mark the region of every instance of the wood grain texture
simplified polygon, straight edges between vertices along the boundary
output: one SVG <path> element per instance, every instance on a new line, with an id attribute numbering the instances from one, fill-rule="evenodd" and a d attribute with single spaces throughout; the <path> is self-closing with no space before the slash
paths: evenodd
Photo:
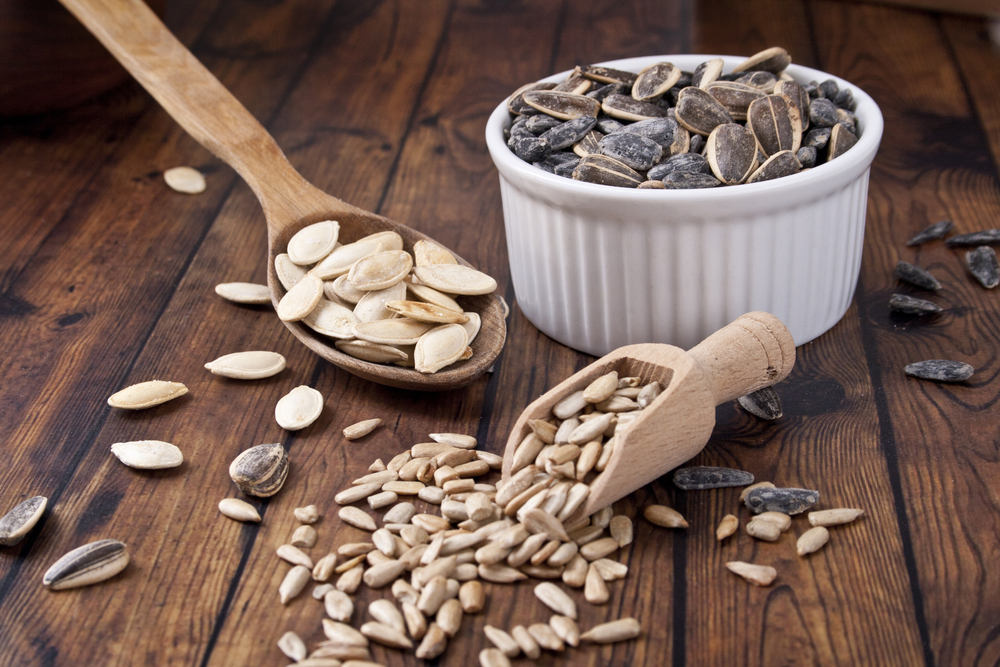
<path id="1" fill-rule="evenodd" d="M 276 590 L 287 568 L 273 553 L 294 531 L 293 508 L 315 502 L 322 513 L 313 557 L 364 534 L 338 521 L 333 496 L 378 457 L 385 459 L 439 430 L 472 433 L 489 452 L 500 453 L 518 415 L 532 400 L 593 360 L 545 338 L 519 312 L 509 280 L 498 184 L 481 135 L 486 118 L 498 101 L 522 83 L 583 62 L 670 52 L 747 53 L 782 43 L 799 63 L 833 72 L 872 93 L 886 117 L 886 133 L 872 172 L 861 282 L 850 311 L 832 331 L 800 349 L 791 377 L 777 386 L 786 414 L 778 423 L 758 422 L 730 402 L 717 408 L 715 434 L 693 464 L 736 466 L 777 484 L 819 489 L 823 507 L 858 506 L 867 514 L 853 525 L 833 528 L 829 545 L 807 559 L 794 556 L 794 540 L 807 526 L 803 517 L 773 545 L 739 533 L 720 546 L 712 533 L 724 513 L 748 517 L 735 489 L 682 492 L 665 476 L 615 504 L 635 521 L 635 541 L 620 553 L 631 570 L 601 608 L 579 601 L 582 628 L 623 615 L 638 617 L 644 632 L 639 640 L 542 656 L 540 664 L 621 665 L 992 665 L 998 661 L 1000 519 L 997 399 L 1000 304 L 965 273 L 960 253 L 939 243 L 907 249 L 904 241 L 929 222 L 951 217 L 962 232 L 995 226 L 999 210 L 1000 64 L 980 20 L 865 3 L 825 0 L 497 3 L 478 0 L 327 2 L 170 1 L 165 21 L 275 138 L 297 169 L 319 188 L 436 237 L 497 278 L 512 308 L 507 345 L 493 372 L 463 389 L 430 396 L 364 383 L 310 354 L 264 308 L 233 306 L 211 293 L 218 281 L 265 280 L 266 234 L 259 205 L 237 176 L 183 133 L 134 83 L 66 113 L 0 123 L 0 372 L 0 435 L 7 455 L 0 471 L 0 512 L 33 494 L 49 495 L 51 509 L 23 543 L 0 553 L 0 664 L 287 664 L 274 642 L 290 628 L 314 645 L 321 640 L 322 607 L 307 595 L 282 608 Z M 228 464 L 243 448 L 279 441 L 290 451 L 291 473 L 281 494 L 260 503 L 262 525 L 239 525 L 218 514 L 217 500 L 239 495 L 227 476 Z M 41 573 L 68 549 L 105 536 L 126 541 L 134 560 L 120 576 L 97 587 L 54 593 L 41 589 Z M 526 585 L 488 585 L 486 612 L 467 618 L 439 665 L 472 664 L 485 641 L 482 626 L 544 621 L 549 614 Z M 926 323 L 890 317 L 885 303 L 896 290 L 923 296 L 891 278 L 899 258 L 928 267 L 945 285 L 933 298 L 948 308 Z M 209 375 L 202 363 L 237 349 L 273 349 L 288 357 L 288 369 L 268 381 L 240 382 Z M 187 462 L 177 470 L 144 473 L 124 467 L 108 453 L 111 442 L 142 438 L 167 439 L 182 448 Z M 128 384 L 154 378 L 184 381 L 191 394 L 139 414 L 109 409 L 105 397 Z M 327 399 L 320 420 L 301 432 L 286 434 L 272 420 L 275 401 L 300 383 L 318 388 Z M 967 359 L 978 371 L 966 384 L 943 386 L 906 378 L 901 365 L 931 356 Z M 162 170 L 184 163 L 206 172 L 210 188 L 199 197 L 176 194 L 162 184 Z M 780 576 L 770 589 L 752 587 L 723 569 L 732 558 L 774 564 Z M 661 529 L 639 518 L 652 502 L 675 506 L 691 523 L 687 532 Z M 376 415 L 386 422 L 364 440 L 345 442 L 342 427 Z M 375 648 L 373 656 L 388 665 L 416 664 L 411 655 Z M 355 620 L 362 620 L 366 602 L 388 594 L 361 588 Z"/>

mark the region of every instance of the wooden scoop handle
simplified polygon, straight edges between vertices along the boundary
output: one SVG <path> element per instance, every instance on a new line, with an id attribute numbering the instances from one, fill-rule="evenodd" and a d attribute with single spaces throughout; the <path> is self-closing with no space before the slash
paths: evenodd
<path id="1" fill-rule="evenodd" d="M 745 314 L 711 335 L 689 351 L 703 371 L 710 390 L 718 405 L 780 381 L 789 375 L 795 360 L 795 346 L 793 338 L 784 324 L 772 314 L 758 311 Z"/>
<path id="2" fill-rule="evenodd" d="M 303 215 L 302 200 L 340 201 L 316 189 L 292 167 L 275 141 L 253 116 L 174 36 L 151 10 L 140 0 L 60 0 L 158 102 L 194 139 L 236 170 L 254 192 L 260 202 L 268 221 L 296 219 Z M 352 208 L 344 203 L 345 210 Z"/>

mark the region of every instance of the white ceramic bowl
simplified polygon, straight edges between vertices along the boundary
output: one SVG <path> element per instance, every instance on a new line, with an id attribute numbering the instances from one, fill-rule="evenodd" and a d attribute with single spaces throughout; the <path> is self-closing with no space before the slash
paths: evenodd
<path id="1" fill-rule="evenodd" d="M 854 94 L 860 139 L 850 150 L 830 162 L 788 177 L 757 183 L 697 190 L 641 190 L 585 183 L 548 173 L 517 158 L 506 145 L 502 130 L 511 124 L 505 100 L 492 112 L 486 127 L 487 146 L 499 173 L 511 273 L 518 304 L 525 316 L 543 333 L 577 350 L 599 356 L 631 342 L 664 342 L 687 349 L 743 313 L 756 310 L 770 311 L 787 324 L 798 346 L 820 335 L 839 321 L 850 304 L 859 273 L 864 232 L 869 171 L 883 132 L 882 114 L 872 98 L 852 84 L 818 70 L 792 65 L 786 70 L 800 83 L 833 79 Z M 654 62 L 669 61 L 689 72 L 711 55 L 667 55 L 618 60 L 602 64 L 635 72 Z M 745 58 L 723 56 L 726 72 Z M 545 79 L 559 82 L 569 74 L 564 72 Z"/>

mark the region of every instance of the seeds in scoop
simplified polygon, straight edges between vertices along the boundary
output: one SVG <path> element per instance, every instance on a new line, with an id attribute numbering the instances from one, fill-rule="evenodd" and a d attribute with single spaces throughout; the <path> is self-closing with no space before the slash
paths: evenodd
<path id="1" fill-rule="evenodd" d="M 374 343 L 389 345 L 404 345 L 415 344 L 421 336 L 431 329 L 432 325 L 403 318 L 397 319 L 388 319 L 371 322 L 357 322 L 354 327 L 354 334 L 359 338 Z"/>
<path id="2" fill-rule="evenodd" d="M 0 520 L 0 546 L 12 546 L 18 544 L 24 537 L 37 523 L 43 514 L 47 504 L 47 498 L 43 496 L 34 496 L 19 503 L 4 515 Z"/>
<path id="3" fill-rule="evenodd" d="M 422 283 L 433 288 L 450 294 L 467 295 L 479 295 L 491 293 L 496 290 L 497 284 L 493 278 L 477 270 L 462 265 L 436 264 L 438 265 L 419 266 L 414 269 L 414 275 Z"/>
<path id="4" fill-rule="evenodd" d="M 170 443 L 153 440 L 122 442 L 111 444 L 111 451 L 122 463 L 130 467 L 140 469 L 166 469 L 180 466 L 183 462 L 183 455 L 180 449 Z"/>
<path id="5" fill-rule="evenodd" d="M 688 528 L 688 523 L 681 514 L 672 508 L 662 505 L 653 504 L 645 507 L 643 511 L 643 515 L 646 520 L 658 526 L 672 528 Z"/>
<path id="6" fill-rule="evenodd" d="M 523 101 L 531 107 L 558 119 L 567 120 L 583 116 L 596 117 L 601 107 L 598 101 L 582 95 L 559 91 L 544 91 L 536 90 L 523 93 Z"/>
<path id="7" fill-rule="evenodd" d="M 380 251 L 397 250 L 402 250 L 403 246 L 402 238 L 398 233 L 391 231 L 385 231 L 372 234 L 351 243 L 336 247 L 313 268 L 309 272 L 325 280 L 346 274 L 354 263 L 363 258 Z"/>
<path id="8" fill-rule="evenodd" d="M 580 635 L 580 640 L 603 644 L 617 642 L 637 637 L 642 632 L 638 622 L 635 618 L 628 617 L 597 625 Z"/>
<path id="9" fill-rule="evenodd" d="M 423 373 L 433 373 L 453 363 L 459 359 L 467 348 L 468 338 L 465 330 L 460 324 L 445 324 L 434 328 L 422 335 L 417 342 L 414 351 L 414 366 L 417 371 Z"/>
<path id="10" fill-rule="evenodd" d="M 572 179 L 598 184 L 625 187 L 636 187 L 645 180 L 640 174 L 626 164 L 608 156 L 595 154 L 583 158 L 572 173 Z"/>
<path id="11" fill-rule="evenodd" d="M 982 245 L 965 254 L 966 265 L 969 271 L 983 287 L 990 289 L 995 288 L 1000 282 L 1000 265 L 995 251 L 991 246 Z"/>
<path id="12" fill-rule="evenodd" d="M 706 157 L 715 177 L 724 183 L 730 185 L 742 183 L 753 171 L 757 164 L 757 145 L 753 133 L 744 126 L 734 123 L 727 123 L 718 126 L 709 134 L 706 145 Z"/>
<path id="13" fill-rule="evenodd" d="M 707 136 L 718 126 L 733 123 L 733 118 L 716 98 L 704 90 L 691 86 L 681 89 L 675 111 L 677 122 L 688 131 Z"/>
<path id="14" fill-rule="evenodd" d="M 717 541 L 722 541 L 734 534 L 738 528 L 739 524 L 739 519 L 734 515 L 728 514 L 724 516 L 716 530 L 716 537 Z"/>
<path id="15" fill-rule="evenodd" d="M 301 638 L 294 631 L 286 631 L 277 642 L 278 647 L 286 657 L 296 662 L 303 660 L 307 654 L 307 647 Z"/>
<path id="16" fill-rule="evenodd" d="M 967 363 L 949 360 L 932 359 L 909 364 L 904 367 L 904 372 L 913 377 L 941 382 L 961 382 L 970 378 L 974 373 L 974 368 Z"/>
<path id="17" fill-rule="evenodd" d="M 631 92 L 633 97 L 638 100 L 649 100 L 663 95 L 680 80 L 682 70 L 668 62 L 661 62 L 648 66 L 639 72 L 632 86 Z"/>
<path id="18" fill-rule="evenodd" d="M 933 240 L 941 239 L 954 228 L 951 220 L 941 220 L 930 225 L 915 235 L 906 242 L 906 246 L 915 246 Z"/>
<path id="19" fill-rule="evenodd" d="M 1000 229 L 989 229 L 971 233 L 958 235 L 951 237 L 946 241 L 946 245 L 950 247 L 969 246 L 975 246 L 1000 242 Z"/>
<path id="20" fill-rule="evenodd" d="M 57 560 L 43 575 L 43 585 L 51 590 L 62 590 L 90 585 L 111 578 L 123 570 L 129 562 L 129 555 L 124 543 L 113 539 L 102 539 L 74 549 Z"/>
<path id="21" fill-rule="evenodd" d="M 292 390 L 278 401 L 275 407 L 275 418 L 279 426 L 289 431 L 300 430 L 312 424 L 321 414 L 324 402 L 322 394 L 315 389 L 304 385 L 300 385 Z"/>
<path id="22" fill-rule="evenodd" d="M 243 493 L 258 497 L 269 497 L 275 495 L 281 488 L 287 476 L 289 466 L 287 453 L 280 443 L 272 443 L 258 445 L 247 449 L 234 459 L 229 468 L 230 477 Z"/>
<path id="23" fill-rule="evenodd" d="M 820 491 L 797 488 L 755 488 L 747 494 L 743 502 L 755 515 L 767 511 L 775 511 L 790 515 L 796 515 L 813 507 L 819 501 Z"/>
<path id="24" fill-rule="evenodd" d="M 764 387 L 750 394 L 742 396 L 737 399 L 740 406 L 749 413 L 761 419 L 771 421 L 781 418 L 783 414 L 780 398 L 772 387 Z"/>
<path id="25" fill-rule="evenodd" d="M 902 294 L 894 294 L 890 297 L 889 304 L 889 310 L 898 314 L 919 316 L 924 315 L 933 315 L 942 312 L 943 308 L 931 301 Z"/>
<path id="26" fill-rule="evenodd" d="M 740 486 L 745 486 L 753 483 L 754 479 L 753 474 L 746 471 L 731 468 L 707 466 L 693 466 L 675 470 L 673 478 L 674 484 L 683 490 L 696 490 Z"/>
<path id="27" fill-rule="evenodd" d="M 135 384 L 125 388 L 113 394 L 107 400 L 109 406 L 118 408 L 134 410 L 143 409 L 161 404 L 184 395 L 189 391 L 183 383 L 157 380 L 153 380 Z"/>
<path id="28" fill-rule="evenodd" d="M 270 292 L 266 285 L 246 282 L 231 282 L 217 284 L 214 289 L 216 294 L 229 301 L 236 303 L 252 305 L 263 305 L 271 303 Z"/>
<path id="29" fill-rule="evenodd" d="M 260 379 L 273 376 L 285 369 L 286 359 L 278 353 L 266 351 L 248 351 L 227 354 L 205 364 L 205 368 L 214 374 L 234 379 Z"/>
<path id="30" fill-rule="evenodd" d="M 741 561 L 730 561 L 725 564 L 727 569 L 757 586 L 768 586 L 773 582 L 777 575 L 777 571 L 773 567 L 754 564 Z"/>
<path id="31" fill-rule="evenodd" d="M 938 291 L 941 287 L 941 283 L 932 275 L 927 271 L 908 262 L 899 260 L 894 270 L 894 274 L 898 279 L 920 288 L 933 291 Z"/>
<path id="32" fill-rule="evenodd" d="M 829 538 L 829 533 L 826 527 L 822 526 L 816 526 L 802 534 L 798 539 L 796 545 L 797 555 L 804 556 L 816 552 L 828 542 Z"/>
<path id="33" fill-rule="evenodd" d="M 359 439 L 369 434 L 382 424 L 382 418 L 373 418 L 360 421 L 348 426 L 343 429 L 343 434 L 346 439 L 351 440 Z"/>
<path id="34" fill-rule="evenodd" d="M 809 512 L 808 517 L 810 525 L 815 526 L 831 526 L 847 524 L 852 522 L 865 513 L 864 510 L 852 508 L 836 508 L 832 509 Z"/>
<path id="35" fill-rule="evenodd" d="M 335 248 L 339 235 L 339 225 L 337 221 L 328 220 L 307 225 L 294 234 L 289 241 L 286 250 L 291 261 L 300 266 L 304 266 L 316 263 L 328 255 Z"/>
<path id="36" fill-rule="evenodd" d="M 376 363 L 406 362 L 409 358 L 406 352 L 390 345 L 361 340 L 337 340 L 335 346 L 338 350 L 359 359 Z"/>

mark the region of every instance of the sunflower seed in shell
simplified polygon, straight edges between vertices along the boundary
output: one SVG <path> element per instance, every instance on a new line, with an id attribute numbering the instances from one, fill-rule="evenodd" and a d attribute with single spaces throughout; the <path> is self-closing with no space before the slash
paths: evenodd
<path id="1" fill-rule="evenodd" d="M 757 70 L 778 74 L 785 70 L 791 62 L 791 58 L 785 48 L 774 46 L 759 52 L 751 56 L 734 67 L 733 72 L 740 72 Z"/>
<path id="2" fill-rule="evenodd" d="M 797 173 L 801 170 L 802 166 L 798 160 L 795 153 L 789 150 L 784 150 L 773 154 L 760 165 L 746 180 L 747 183 L 753 183 L 776 179 Z"/>
<path id="3" fill-rule="evenodd" d="M 777 576 L 777 572 L 775 568 L 768 566 L 759 565 L 741 561 L 730 561 L 725 564 L 726 568 L 751 583 L 758 586 L 769 586 Z"/>
<path id="4" fill-rule="evenodd" d="M 668 62 L 660 62 L 649 66 L 640 71 L 636 77 L 631 89 L 631 94 L 635 99 L 644 101 L 653 99 L 662 96 L 681 79 L 681 69 Z"/>
<path id="5" fill-rule="evenodd" d="M 47 498 L 43 496 L 35 496 L 22 501 L 0 518 L 0 546 L 13 546 L 19 543 L 36 524 L 42 516 L 47 505 Z"/>
<path id="6" fill-rule="evenodd" d="M 387 303 L 405 299 L 406 293 L 405 283 L 399 282 L 384 289 L 368 291 L 356 304 L 353 313 L 358 322 L 370 322 L 385 319 L 389 319 L 395 316 L 394 312 L 387 307 Z"/>
<path id="7" fill-rule="evenodd" d="M 724 184 L 712 175 L 708 174 L 696 173 L 674 172 L 666 175 L 662 181 L 666 189 L 700 189 L 716 187 Z"/>
<path id="8" fill-rule="evenodd" d="M 138 469 L 167 469 L 180 466 L 183 462 L 183 455 L 180 449 L 171 443 L 154 440 L 144 440 L 115 443 L 111 445 L 111 451 L 124 465 Z"/>
<path id="9" fill-rule="evenodd" d="M 332 620 L 345 623 L 349 622 L 354 610 L 354 606 L 353 601 L 349 595 L 336 589 L 325 592 L 323 599 L 325 613 L 329 616 Z"/>
<path id="10" fill-rule="evenodd" d="M 573 146 L 573 150 L 574 154 L 581 158 L 585 157 L 589 155 L 600 154 L 600 148 L 599 144 L 600 140 L 605 135 L 597 131 L 591 131 L 585 135 L 582 139 Z M 573 164 L 572 170 L 579 166 L 579 160 Z"/>
<path id="11" fill-rule="evenodd" d="M 690 85 L 704 89 L 717 80 L 722 73 L 724 62 L 721 58 L 713 58 L 699 64 L 693 71 Z"/>
<path id="12" fill-rule="evenodd" d="M 359 439 L 369 434 L 384 421 L 380 418 L 373 418 L 360 421 L 348 426 L 343 429 L 343 434 L 346 439 L 351 440 Z"/>
<path id="13" fill-rule="evenodd" d="M 242 491 L 248 495 L 260 497 L 269 497 L 275 495 L 281 488 L 287 476 L 289 464 L 287 453 L 280 443 L 260 444 L 245 450 L 233 460 L 229 468 L 230 477 Z"/>
<path id="14" fill-rule="evenodd" d="M 831 509 L 809 512 L 808 517 L 810 525 L 815 526 L 833 526 L 846 524 L 852 522 L 864 514 L 864 510 L 853 508 L 835 508 Z"/>
<path id="15" fill-rule="evenodd" d="M 429 265 L 415 268 L 413 273 L 420 282 L 433 288 L 450 294 L 465 295 L 477 295 L 488 294 L 496 290 L 497 284 L 493 278 L 477 270 L 461 265 Z"/>
<path id="16" fill-rule="evenodd" d="M 607 115 L 617 120 L 640 121 L 654 118 L 667 117 L 668 113 L 665 108 L 653 103 L 638 100 L 630 95 L 612 93 L 603 99 L 600 105 L 601 110 Z"/>
<path id="17" fill-rule="evenodd" d="M 706 156 L 710 167 L 715 177 L 725 184 L 730 185 L 742 183 L 754 170 L 757 164 L 757 145 L 753 133 L 746 127 L 733 123 L 718 125 L 708 137 L 706 145 Z"/>
<path id="18" fill-rule="evenodd" d="M 281 354 L 268 351 L 244 351 L 225 355 L 205 364 L 204 367 L 213 374 L 235 379 L 260 379 L 270 377 L 279 373 L 285 368 L 286 360 Z"/>
<path id="19" fill-rule="evenodd" d="M 737 402 L 744 410 L 760 419 L 771 421 L 781 418 L 783 414 L 782 404 L 779 396 L 772 387 L 764 387 L 756 391 L 738 398 Z"/>
<path id="20" fill-rule="evenodd" d="M 618 642 L 637 637 L 641 633 L 641 628 L 637 620 L 632 616 L 597 625 L 580 635 L 580 640 L 604 644 Z"/>
<path id="21" fill-rule="evenodd" d="M 905 374 L 918 378 L 942 382 L 961 382 L 970 378 L 974 373 L 974 368 L 967 363 L 949 360 L 933 359 L 911 363 L 904 367 Z"/>
<path id="22" fill-rule="evenodd" d="M 1000 243 L 1000 228 L 995 228 L 964 234 L 956 235 L 947 239 L 946 245 L 950 247 L 971 246 L 976 246 Z"/>
<path id="23" fill-rule="evenodd" d="M 353 242 L 336 247 L 314 267 L 309 272 L 325 280 L 347 274 L 353 264 L 363 258 L 382 251 L 397 250 L 402 250 L 403 246 L 402 237 L 395 231 L 383 231 L 366 236 Z"/>
<path id="24" fill-rule="evenodd" d="M 1000 265 L 995 251 L 991 246 L 983 245 L 965 253 L 966 265 L 969 271 L 980 283 L 984 288 L 991 289 L 1000 284 Z"/>
<path id="25" fill-rule="evenodd" d="M 245 282 L 230 282 L 217 284 L 214 289 L 215 293 L 221 297 L 231 302 L 252 305 L 263 305 L 271 303 L 270 292 L 267 285 Z"/>
<path id="26" fill-rule="evenodd" d="M 656 525 L 663 527 L 674 528 L 679 527 L 684 528 L 688 528 L 688 523 L 681 514 L 672 508 L 663 505 L 653 504 L 645 507 L 643 511 L 643 515 L 646 520 Z"/>
<path id="27" fill-rule="evenodd" d="M 168 381 L 152 380 L 135 384 L 118 391 L 110 396 L 107 400 L 108 405 L 118 408 L 134 410 L 143 409 L 161 404 L 189 393 L 187 388 L 183 383 Z"/>
<path id="28" fill-rule="evenodd" d="M 697 490 L 750 485 L 754 480 L 753 474 L 742 470 L 724 467 L 702 466 L 693 466 L 678 469 L 674 472 L 673 479 L 674 484 L 683 490 Z"/>
<path id="29" fill-rule="evenodd" d="M 324 295 L 324 288 L 323 281 L 317 277 L 307 273 L 303 278 L 284 294 L 277 305 L 276 310 L 279 318 L 283 321 L 299 321 L 309 315 L 316 307 Z"/>
<path id="30" fill-rule="evenodd" d="M 728 514 L 723 517 L 716 529 L 716 537 L 717 541 L 722 541 L 731 536 L 737 531 L 739 524 L 739 520 L 734 514 Z"/>
<path id="31" fill-rule="evenodd" d="M 548 130 L 561 124 L 561 120 L 545 114 L 539 114 L 530 117 L 525 121 L 524 125 L 527 130 L 537 136 L 541 135 Z M 576 94 L 583 94 L 578 92 L 557 86 L 554 90 L 558 90 L 562 92 L 573 92 Z"/>
<path id="32" fill-rule="evenodd" d="M 526 162 L 535 162 L 544 159 L 551 152 L 551 148 L 546 140 L 529 134 L 525 135 L 513 135 L 508 139 L 507 144 L 510 149 L 517 157 Z"/>
<path id="33" fill-rule="evenodd" d="M 797 113 L 793 112 L 785 98 L 779 95 L 768 95 L 755 100 L 747 108 L 747 123 L 759 145 L 766 155 L 770 156 L 783 151 L 791 151 L 793 155 L 800 145 L 802 128 Z"/>
<path id="34" fill-rule="evenodd" d="M 596 117 L 601 107 L 601 103 L 591 98 L 581 95 L 559 91 L 546 91 L 537 90 L 524 92 L 522 98 L 526 104 L 535 109 L 558 119 L 567 120 L 584 116 Z"/>
<path id="35" fill-rule="evenodd" d="M 508 98 L 507 103 L 508 111 L 512 114 L 516 115 L 528 112 L 536 113 L 538 111 L 526 104 L 523 99 L 523 93 L 534 90 L 552 90 L 557 84 L 554 82 L 531 82 L 520 87 Z"/>
<path id="36" fill-rule="evenodd" d="M 277 401 L 274 412 L 276 421 L 280 427 L 291 431 L 303 429 L 313 423 L 320 415 L 323 409 L 324 401 L 322 394 L 315 389 L 304 385 L 300 385 L 289 392 Z"/>
<path id="37" fill-rule="evenodd" d="M 293 235 L 287 244 L 286 251 L 291 261 L 300 266 L 310 265 L 320 261 L 333 251 L 337 243 L 339 235 L 339 222 L 330 220 L 325 220 L 305 226 Z"/>
<path id="38" fill-rule="evenodd" d="M 716 99 L 729 114 L 733 120 L 745 121 L 751 103 L 765 96 L 764 92 L 757 88 L 732 81 L 717 81 L 704 88 L 712 97 Z"/>
<path id="39" fill-rule="evenodd" d="M 808 112 L 810 100 L 808 94 L 802 86 L 793 80 L 780 80 L 774 85 L 773 94 L 784 97 L 792 111 L 798 116 L 801 127 L 803 131 L 808 127 L 809 116 Z"/>
<path id="40" fill-rule="evenodd" d="M 822 548 L 829 541 L 829 532 L 825 526 L 815 526 L 804 533 L 799 537 L 796 543 L 796 551 L 799 556 L 804 556 L 815 552 Z"/>
<path id="41" fill-rule="evenodd" d="M 602 154 L 615 159 L 638 171 L 646 171 L 661 159 L 663 152 L 662 147 L 655 141 L 640 134 L 628 132 L 619 132 L 607 135 L 599 141 L 599 147 Z"/>
<path id="42" fill-rule="evenodd" d="M 388 250 L 374 253 L 355 262 L 348 273 L 348 281 L 357 289 L 368 291 L 381 290 L 400 282 L 410 271 L 413 266 L 413 259 L 410 254 L 402 250 Z"/>
<path id="43" fill-rule="evenodd" d="M 931 274 L 926 270 L 916 266 L 908 262 L 899 260 L 894 270 L 894 275 L 900 280 L 920 288 L 933 291 L 938 291 L 941 287 L 941 283 Z"/>
<path id="44" fill-rule="evenodd" d="M 629 87 L 633 86 L 636 79 L 636 74 L 622 70 L 600 65 L 583 65 L 576 68 L 583 77 L 604 83 L 618 83 Z"/>
<path id="45" fill-rule="evenodd" d="M 953 224 L 951 220 L 941 220 L 930 225 L 909 239 L 906 243 L 907 246 L 914 246 L 922 244 L 929 241 L 943 238 L 953 229 Z"/>
<path id="46" fill-rule="evenodd" d="M 815 147 L 809 146 L 801 146 L 795 153 L 795 157 L 798 161 L 802 169 L 807 169 L 816 165 L 818 156 L 818 153 Z"/>
<path id="47" fill-rule="evenodd" d="M 837 109 L 833 102 L 824 98 L 815 98 L 810 103 L 808 113 L 809 117 L 809 121 L 812 126 L 819 128 L 824 127 L 833 128 L 837 122 Z"/>
<path id="48" fill-rule="evenodd" d="M 775 511 L 790 515 L 795 515 L 806 511 L 819 502 L 819 491 L 799 488 L 774 488 L 760 487 L 748 492 L 743 502 L 755 515 L 768 511 Z"/>
<path id="49" fill-rule="evenodd" d="M 173 190 L 180 193 L 191 194 L 199 194 L 205 191 L 206 187 L 206 181 L 204 176 L 197 170 L 191 167 L 185 166 L 180 166 L 167 169 L 163 172 L 163 177 L 166 184 Z"/>
<path id="50" fill-rule="evenodd" d="M 688 131 L 707 136 L 717 127 L 724 124 L 733 124 L 733 119 L 722 104 L 708 92 L 699 88 L 690 86 L 683 89 L 680 93 L 675 111 L 675 117 L 678 123 Z"/>
<path id="51" fill-rule="evenodd" d="M 43 575 L 42 585 L 51 590 L 61 590 L 85 586 L 103 581 L 120 573 L 129 564 L 129 555 L 125 544 L 115 539 L 102 539 L 76 548 L 59 558 Z"/>
<path id="52" fill-rule="evenodd" d="M 572 179 L 598 184 L 625 187 L 636 187 L 645 180 L 643 176 L 627 165 L 608 156 L 595 154 L 583 158 L 572 173 Z"/>
<path id="53" fill-rule="evenodd" d="M 560 151 L 573 145 L 582 140 L 594 127 L 597 119 L 589 115 L 576 118 L 560 123 L 541 134 L 540 139 L 545 140 L 553 151 Z"/>
<path id="54" fill-rule="evenodd" d="M 832 127 L 828 149 L 827 160 L 832 160 L 841 155 L 857 143 L 858 137 L 842 124 L 838 123 Z"/>
<path id="55" fill-rule="evenodd" d="M 275 274 L 285 290 L 290 290 L 308 272 L 303 267 L 299 266 L 293 262 L 286 253 L 281 253 L 275 256 L 274 262 Z"/>
<path id="56" fill-rule="evenodd" d="M 907 315 L 932 315 L 942 312 L 943 308 L 937 304 L 928 300 L 897 293 L 891 296 L 889 302 L 889 308 L 891 312 Z"/>
<path id="57" fill-rule="evenodd" d="M 334 345 L 338 350 L 356 358 L 375 363 L 405 362 L 410 358 L 405 351 L 391 345 L 376 343 L 364 340 L 337 340 Z"/>
<path id="58" fill-rule="evenodd" d="M 402 300 L 393 300 L 385 303 L 387 310 L 416 321 L 431 323 L 456 323 L 461 324 L 467 322 L 469 318 L 465 313 L 444 308 L 430 303 Z"/>
<path id="59" fill-rule="evenodd" d="M 420 338 L 432 328 L 431 324 L 418 322 L 402 318 L 396 319 L 387 319 L 370 322 L 359 322 L 354 325 L 354 332 L 358 339 L 385 345 L 406 345 L 415 344 Z"/>

